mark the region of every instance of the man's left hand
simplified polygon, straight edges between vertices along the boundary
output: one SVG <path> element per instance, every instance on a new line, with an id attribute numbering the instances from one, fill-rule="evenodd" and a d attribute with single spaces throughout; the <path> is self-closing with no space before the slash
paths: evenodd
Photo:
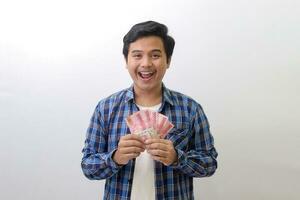
<path id="1" fill-rule="evenodd" d="M 168 166 L 176 162 L 177 162 L 177 153 L 174 148 L 172 141 L 164 139 L 158 139 L 150 138 L 145 141 L 147 152 L 151 155 L 154 160 L 161 162 L 165 165 Z"/>

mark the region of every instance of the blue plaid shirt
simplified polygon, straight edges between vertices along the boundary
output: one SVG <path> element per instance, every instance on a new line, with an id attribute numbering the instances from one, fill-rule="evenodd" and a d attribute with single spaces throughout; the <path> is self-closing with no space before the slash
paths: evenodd
<path id="1" fill-rule="evenodd" d="M 167 138 L 172 141 L 177 152 L 178 156 L 178 161 L 175 165 L 165 166 L 162 163 L 155 161 L 155 187 L 157 200 L 187 200 L 194 199 L 193 192 L 193 177 L 204 177 L 211 176 L 215 171 L 217 167 L 217 153 L 214 147 L 214 141 L 209 129 L 209 124 L 205 115 L 200 105 L 192 99 L 180 93 L 168 89 L 163 85 L 163 99 L 159 112 L 167 116 L 174 125 L 174 128 L 168 133 Z M 84 147 L 82 151 L 83 155 L 81 166 L 84 174 L 87 178 L 94 180 L 106 179 L 104 196 L 103 199 L 116 200 L 129 200 L 130 198 L 135 163 L 135 159 L 131 160 L 125 166 L 120 166 L 115 163 L 112 158 L 113 153 L 117 148 L 120 137 L 130 133 L 129 129 L 126 124 L 125 117 L 139 110 L 134 101 L 133 86 L 114 94 L 100 101 L 96 108 L 89 125 Z"/>

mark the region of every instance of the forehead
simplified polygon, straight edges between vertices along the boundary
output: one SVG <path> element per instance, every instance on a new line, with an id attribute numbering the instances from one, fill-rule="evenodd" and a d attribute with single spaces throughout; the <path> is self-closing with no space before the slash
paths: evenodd
<path id="1" fill-rule="evenodd" d="M 162 52 L 166 51 L 164 49 L 164 47 L 163 42 L 161 38 L 157 36 L 145 36 L 147 37 L 142 37 L 138 39 L 134 42 L 130 43 L 129 49 L 129 53 L 136 50 L 140 51 L 149 52 L 147 51 L 159 50 Z"/>

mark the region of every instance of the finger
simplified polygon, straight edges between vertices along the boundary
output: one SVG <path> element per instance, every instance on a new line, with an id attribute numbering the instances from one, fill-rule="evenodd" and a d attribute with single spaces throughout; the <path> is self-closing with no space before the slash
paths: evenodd
<path id="1" fill-rule="evenodd" d="M 141 142 L 137 140 L 131 139 L 132 140 L 128 140 L 120 141 L 119 146 L 122 147 L 137 147 L 145 149 L 145 147 L 144 143 Z"/>
<path id="2" fill-rule="evenodd" d="M 135 134 L 128 134 L 126 135 L 121 137 L 121 139 L 126 140 L 137 140 L 141 142 L 143 142 L 143 139 L 139 136 Z"/>
<path id="3" fill-rule="evenodd" d="M 165 139 L 150 138 L 148 139 L 144 142 L 147 146 L 148 145 L 154 143 L 158 143 L 167 144 L 165 145 L 173 144 L 172 141 Z"/>
<path id="4" fill-rule="evenodd" d="M 147 152 L 153 156 L 156 156 L 166 158 L 168 157 L 168 152 L 157 149 L 153 149 L 155 150 L 147 150 Z"/>
<path id="5" fill-rule="evenodd" d="M 131 154 L 126 154 L 122 155 L 124 162 L 125 163 L 127 164 L 129 160 L 131 160 L 139 156 L 141 154 L 139 153 L 129 153 Z"/>
<path id="6" fill-rule="evenodd" d="M 125 154 L 127 155 L 127 159 L 130 160 L 135 158 L 139 156 L 141 154 L 139 153 L 131 153 L 129 154 Z"/>
<path id="7" fill-rule="evenodd" d="M 167 160 L 165 158 L 157 156 L 152 156 L 152 159 L 159 162 L 164 163 L 162 164 L 167 165 Z"/>
<path id="8" fill-rule="evenodd" d="M 135 140 L 133 141 L 138 141 L 140 143 L 144 144 L 145 139 L 139 136 L 132 134 L 128 134 L 128 135 L 121 137 L 120 142 L 130 141 Z"/>
<path id="9" fill-rule="evenodd" d="M 149 145 L 146 145 L 146 149 L 151 150 L 155 150 L 156 149 L 166 151 L 168 150 L 168 146 L 166 144 L 160 143 L 153 143 Z"/>
<path id="10" fill-rule="evenodd" d="M 167 166 L 171 165 L 173 163 L 170 159 L 157 156 L 152 156 L 153 160 L 160 162 Z"/>
<path id="11" fill-rule="evenodd" d="M 149 138 L 145 140 L 145 144 L 150 145 L 148 144 L 157 143 L 163 143 L 161 140 L 163 139 L 153 138 Z"/>
<path id="12" fill-rule="evenodd" d="M 119 151 L 123 154 L 138 153 L 143 152 L 145 149 L 137 147 L 127 147 L 123 148 L 119 148 Z"/>

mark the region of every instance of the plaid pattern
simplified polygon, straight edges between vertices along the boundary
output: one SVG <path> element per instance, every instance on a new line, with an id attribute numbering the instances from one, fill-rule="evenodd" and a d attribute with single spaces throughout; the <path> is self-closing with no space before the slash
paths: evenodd
<path id="1" fill-rule="evenodd" d="M 167 139 L 172 141 L 178 154 L 178 163 L 175 165 L 167 166 L 155 161 L 155 178 L 156 200 L 187 200 L 194 199 L 193 192 L 193 177 L 204 177 L 211 176 L 215 171 L 217 167 L 217 153 L 214 147 L 214 143 L 213 138 L 209 130 L 209 124 L 205 115 L 200 105 L 192 99 L 180 93 L 167 89 L 163 84 L 163 100 L 159 112 L 167 116 L 175 126 L 167 136 Z M 135 159 L 131 160 L 127 165 L 119 166 L 113 161 L 112 156 L 117 147 L 120 137 L 130 133 L 124 118 L 139 110 L 134 101 L 133 85 L 131 87 L 114 94 L 100 101 L 96 108 L 89 125 L 84 147 L 82 151 L 83 155 L 81 166 L 84 174 L 87 178 L 94 180 L 106 179 L 105 187 L 105 191 L 103 199 L 116 200 L 129 200 L 130 196 L 134 169 Z"/>

